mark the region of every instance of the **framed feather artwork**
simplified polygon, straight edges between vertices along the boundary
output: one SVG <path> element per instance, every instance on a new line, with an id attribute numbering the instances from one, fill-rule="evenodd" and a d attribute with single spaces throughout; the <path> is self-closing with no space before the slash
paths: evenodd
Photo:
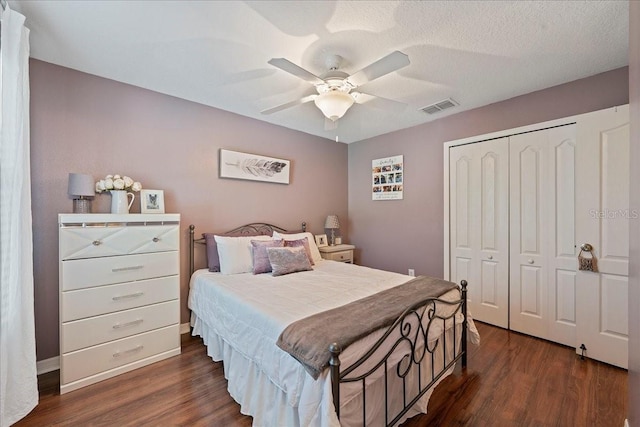
<path id="1" fill-rule="evenodd" d="M 280 159 L 254 154 L 243 153 L 222 149 L 220 151 L 220 177 L 225 178 L 251 180 L 284 184 L 289 184 L 291 162 L 288 160 Z"/>

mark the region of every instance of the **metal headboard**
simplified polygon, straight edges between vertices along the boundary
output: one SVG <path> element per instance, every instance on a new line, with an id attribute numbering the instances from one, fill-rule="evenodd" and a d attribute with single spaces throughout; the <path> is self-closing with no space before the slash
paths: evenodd
<path id="1" fill-rule="evenodd" d="M 273 231 L 284 232 L 288 232 L 288 230 L 282 228 L 268 223 L 252 223 L 244 225 L 223 233 L 215 233 L 222 236 L 227 235 L 232 236 L 251 235 L 272 235 Z M 194 252 L 195 244 L 205 244 L 206 242 L 204 237 L 195 239 L 195 225 L 191 224 L 189 227 L 189 264 L 190 268 L 189 272 L 190 276 L 194 274 L 195 268 Z M 306 222 L 301 222 L 301 231 L 306 231 Z"/>

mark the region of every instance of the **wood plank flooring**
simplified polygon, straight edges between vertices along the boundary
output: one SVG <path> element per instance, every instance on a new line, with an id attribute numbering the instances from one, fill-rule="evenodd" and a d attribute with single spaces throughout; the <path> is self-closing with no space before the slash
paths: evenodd
<path id="1" fill-rule="evenodd" d="M 468 369 L 464 372 L 459 368 L 437 388 L 430 401 L 428 414 L 415 417 L 405 423 L 405 427 L 438 426 L 575 426 L 622 427 L 627 411 L 627 371 L 589 360 L 581 361 L 572 349 L 477 322 L 482 341 L 480 347 L 470 346 Z M 39 377 L 40 403 L 18 426 L 250 426 L 252 418 L 241 415 L 239 407 L 228 394 L 221 364 L 211 361 L 201 340 L 183 335 L 181 355 L 61 396 L 57 371 Z"/>

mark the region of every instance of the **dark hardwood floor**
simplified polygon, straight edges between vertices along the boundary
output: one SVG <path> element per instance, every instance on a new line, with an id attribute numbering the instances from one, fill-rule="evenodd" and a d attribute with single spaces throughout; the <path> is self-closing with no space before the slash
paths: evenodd
<path id="1" fill-rule="evenodd" d="M 622 427 L 627 411 L 627 371 L 589 360 L 581 361 L 572 349 L 477 322 L 482 341 L 480 347 L 470 346 L 468 369 L 464 371 L 457 367 L 455 373 L 438 386 L 431 399 L 428 414 L 415 417 L 405 423 L 405 427 L 434 426 L 574 426 Z M 239 407 L 228 394 L 221 363 L 212 363 L 201 340 L 183 335 L 181 355 L 61 396 L 57 371 L 39 377 L 40 403 L 18 426 L 251 426 L 251 418 L 240 414 Z"/>

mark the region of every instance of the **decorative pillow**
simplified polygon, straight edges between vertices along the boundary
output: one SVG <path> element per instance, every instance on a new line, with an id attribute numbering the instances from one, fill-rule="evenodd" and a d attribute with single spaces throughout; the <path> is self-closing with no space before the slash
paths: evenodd
<path id="1" fill-rule="evenodd" d="M 313 235 L 309 232 L 304 232 L 292 234 L 285 234 L 274 231 L 273 236 L 274 239 L 283 239 L 286 241 L 297 240 L 302 239 L 306 237 L 307 239 L 312 261 L 315 264 L 323 260 L 318 249 L 315 242 Z"/>
<path id="2" fill-rule="evenodd" d="M 253 259 L 253 274 L 258 274 L 271 272 L 272 268 L 267 253 L 267 248 L 272 247 L 284 247 L 284 240 L 271 240 L 267 241 L 255 240 L 251 240 Z"/>
<path id="3" fill-rule="evenodd" d="M 315 264 L 312 257 L 310 250 L 308 238 L 306 237 L 302 239 L 292 240 L 284 240 L 284 246 L 287 247 L 304 247 L 307 255 L 312 266 L 313 265 Z"/>
<path id="4" fill-rule="evenodd" d="M 312 270 L 312 268 L 304 247 L 283 247 L 281 248 L 267 248 L 267 253 L 272 269 L 272 276 L 278 276 L 296 272 Z"/>
<path id="5" fill-rule="evenodd" d="M 252 249 L 251 240 L 271 240 L 270 236 L 250 236 L 234 237 L 214 235 L 220 262 L 220 272 L 223 274 L 235 274 L 253 272 L 252 257 Z"/>
<path id="6" fill-rule="evenodd" d="M 217 247 L 213 233 L 203 233 L 202 235 L 205 239 L 206 246 L 207 266 L 210 272 L 220 272 L 220 264 Z"/>

